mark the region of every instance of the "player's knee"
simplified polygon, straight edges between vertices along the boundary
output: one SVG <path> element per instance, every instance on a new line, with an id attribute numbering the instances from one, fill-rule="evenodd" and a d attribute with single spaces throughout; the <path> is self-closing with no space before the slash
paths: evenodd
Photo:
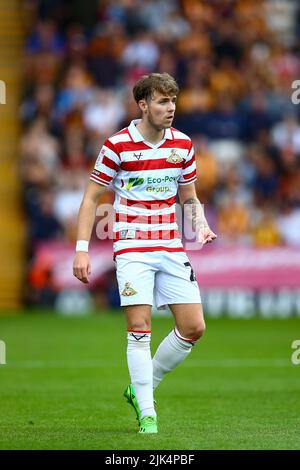
<path id="1" fill-rule="evenodd" d="M 198 330 L 197 331 L 198 336 L 199 338 L 203 336 L 205 332 L 206 328 L 206 326 L 204 322 L 202 322 L 199 326 Z"/>
<path id="2" fill-rule="evenodd" d="M 196 340 L 200 339 L 204 334 L 205 332 L 206 326 L 204 322 L 198 322 L 193 328 L 191 333 L 191 337 Z"/>
<path id="3" fill-rule="evenodd" d="M 127 323 L 127 329 L 129 330 L 149 332 L 151 329 L 151 310 L 150 306 L 137 306 L 129 306 L 125 308 Z"/>
<path id="4" fill-rule="evenodd" d="M 194 324 L 189 325 L 187 326 L 183 329 L 178 330 L 180 335 L 183 339 L 185 338 L 194 342 L 195 342 L 202 337 L 205 331 L 205 324 L 202 320 L 201 322 Z"/>

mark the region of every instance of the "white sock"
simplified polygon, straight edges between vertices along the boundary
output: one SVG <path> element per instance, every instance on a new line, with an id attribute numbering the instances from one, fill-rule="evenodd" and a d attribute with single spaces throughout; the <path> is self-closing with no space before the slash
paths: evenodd
<path id="1" fill-rule="evenodd" d="M 153 399 L 153 371 L 150 346 L 151 332 L 141 331 L 128 331 L 127 361 L 132 385 L 133 385 L 136 397 L 141 413 L 141 417 L 148 416 L 156 416 Z"/>
<path id="2" fill-rule="evenodd" d="M 184 338 L 180 335 L 176 328 L 169 333 L 169 334 L 160 344 L 154 356 L 152 361 L 153 367 L 153 387 L 154 391 L 156 388 L 167 373 L 171 371 L 181 363 L 187 356 L 190 353 L 195 341 Z"/>

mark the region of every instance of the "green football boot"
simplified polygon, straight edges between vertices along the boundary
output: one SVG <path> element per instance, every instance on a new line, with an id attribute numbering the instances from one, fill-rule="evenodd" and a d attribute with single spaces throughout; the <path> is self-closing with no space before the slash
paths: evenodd
<path id="1" fill-rule="evenodd" d="M 158 433 L 157 422 L 157 418 L 153 416 L 144 416 L 140 421 L 140 428 L 139 433 L 146 433 L 151 434 Z"/>
<path id="2" fill-rule="evenodd" d="M 127 401 L 133 408 L 136 414 L 136 418 L 138 422 L 139 427 L 140 425 L 141 417 L 141 413 L 135 394 L 133 386 L 131 385 L 132 384 L 128 385 L 123 394 Z"/>

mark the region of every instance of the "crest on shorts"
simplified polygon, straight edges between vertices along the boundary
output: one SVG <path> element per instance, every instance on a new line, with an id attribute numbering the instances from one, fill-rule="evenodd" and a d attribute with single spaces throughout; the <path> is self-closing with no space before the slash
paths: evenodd
<path id="1" fill-rule="evenodd" d="M 173 149 L 172 148 L 171 153 L 167 159 L 166 160 L 167 162 L 177 164 L 183 161 L 183 158 L 177 153 L 175 149 Z"/>
<path id="2" fill-rule="evenodd" d="M 137 290 L 136 292 L 131 286 L 129 282 L 127 282 L 126 281 L 125 286 L 121 294 L 123 296 L 131 296 L 137 294 Z"/>

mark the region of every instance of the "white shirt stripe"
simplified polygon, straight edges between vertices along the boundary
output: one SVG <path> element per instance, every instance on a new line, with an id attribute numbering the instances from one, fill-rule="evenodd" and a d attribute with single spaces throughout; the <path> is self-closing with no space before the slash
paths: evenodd
<path id="1" fill-rule="evenodd" d="M 110 142 L 115 145 L 116 144 L 122 142 L 130 142 L 131 140 L 130 136 L 126 133 L 122 133 L 117 135 L 116 135 L 109 138 Z"/>
<path id="2" fill-rule="evenodd" d="M 114 225 L 114 231 L 116 232 L 121 230 L 130 229 L 145 231 L 150 230 L 154 231 L 155 230 L 178 230 L 178 226 L 177 223 L 159 224 L 155 224 L 137 223 L 133 222 L 129 223 L 125 222 L 116 222 Z"/>

